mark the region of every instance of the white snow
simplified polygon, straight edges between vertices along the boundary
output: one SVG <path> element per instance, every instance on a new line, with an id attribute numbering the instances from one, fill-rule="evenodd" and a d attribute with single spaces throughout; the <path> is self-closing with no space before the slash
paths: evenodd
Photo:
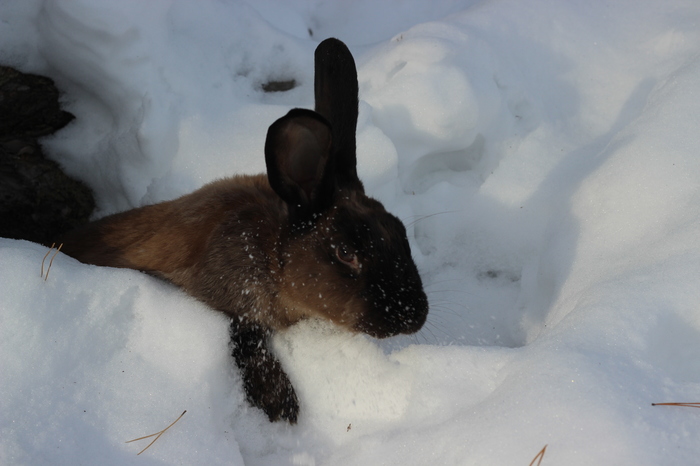
<path id="1" fill-rule="evenodd" d="M 700 400 L 700 5 L 695 0 L 579 2 L 498 0 L 322 2 L 318 0 L 184 1 L 4 0 L 0 6 L 0 63 L 52 77 L 64 92 L 64 106 L 78 119 L 43 143 L 49 154 L 95 190 L 101 215 L 179 196 L 223 175 L 263 171 L 262 149 L 267 126 L 293 106 L 313 106 L 313 49 L 325 36 L 341 37 L 355 54 L 360 79 L 359 172 L 369 192 L 405 221 L 432 305 L 427 325 L 418 335 L 382 341 L 345 333 L 318 322 L 303 323 L 276 338 L 275 347 L 302 400 L 299 425 L 270 424 L 259 411 L 248 406 L 228 351 L 226 319 L 170 285 L 137 272 L 84 265 L 58 254 L 46 282 L 39 275 L 46 249 L 33 243 L 0 239 L 0 465 L 142 464 L 327 465 L 527 464 L 548 444 L 542 465 L 622 465 L 695 464 L 700 454 L 700 412 L 690 408 L 652 407 L 651 402 Z M 187 414 L 142 455 L 135 456 L 149 441 L 124 442 L 163 429 L 186 409 Z M 300 85 L 289 92 L 262 93 L 264 81 L 292 79 Z"/>

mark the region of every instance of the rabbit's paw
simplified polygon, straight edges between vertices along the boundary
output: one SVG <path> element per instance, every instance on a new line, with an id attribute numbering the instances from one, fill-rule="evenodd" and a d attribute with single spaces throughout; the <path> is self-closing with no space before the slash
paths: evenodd
<path id="1" fill-rule="evenodd" d="M 271 421 L 285 420 L 291 424 L 296 424 L 299 412 L 299 405 L 296 393 L 288 377 L 277 360 L 271 357 L 265 358 L 254 370 L 247 370 L 244 376 L 244 384 L 249 401 L 255 406 L 263 410 Z"/>

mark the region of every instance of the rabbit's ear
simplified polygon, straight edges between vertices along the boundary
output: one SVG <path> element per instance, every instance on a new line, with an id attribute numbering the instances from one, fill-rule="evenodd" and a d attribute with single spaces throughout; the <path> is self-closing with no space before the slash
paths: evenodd
<path id="1" fill-rule="evenodd" d="M 313 111 L 302 109 L 292 109 L 289 113 L 272 124 L 268 131 L 265 146 L 265 157 L 269 182 L 274 191 L 288 204 L 293 218 L 305 218 L 326 208 L 332 200 L 333 181 L 330 171 L 330 155 L 332 143 L 331 128 L 325 119 Z"/>
<path id="2" fill-rule="evenodd" d="M 333 152 L 335 176 L 339 187 L 348 187 L 362 190 L 362 185 L 357 175 L 356 164 L 356 131 L 358 115 L 358 86 L 356 66 L 353 57 L 345 44 L 337 39 L 329 38 L 319 44 L 315 52 L 315 110 L 331 122 L 334 148 Z"/>

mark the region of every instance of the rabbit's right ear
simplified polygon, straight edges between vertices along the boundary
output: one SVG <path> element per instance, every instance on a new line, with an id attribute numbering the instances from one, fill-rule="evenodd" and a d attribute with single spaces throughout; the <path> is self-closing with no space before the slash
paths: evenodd
<path id="1" fill-rule="evenodd" d="M 292 221 L 305 220 L 328 207 L 331 203 L 334 186 L 331 165 L 332 132 L 329 123 L 320 115 L 313 111 L 302 109 L 292 109 L 288 114 L 278 120 L 269 127 L 265 147 L 265 157 L 269 182 L 274 191 L 288 204 Z"/>

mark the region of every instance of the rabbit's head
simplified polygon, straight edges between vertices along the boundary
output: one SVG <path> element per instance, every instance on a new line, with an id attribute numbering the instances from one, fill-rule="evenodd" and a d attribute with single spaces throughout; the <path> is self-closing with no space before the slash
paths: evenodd
<path id="1" fill-rule="evenodd" d="M 335 38 L 320 43 L 316 51 L 315 88 L 316 110 L 293 109 L 269 128 L 265 149 L 268 179 L 272 188 L 286 204 L 289 221 L 282 233 L 279 251 L 281 270 L 279 298 L 291 314 L 326 318 L 346 328 L 381 338 L 403 333 L 414 333 L 421 328 L 427 317 L 428 303 L 417 268 L 412 258 L 405 227 L 400 220 L 386 211 L 381 203 L 367 196 L 356 172 L 355 136 L 358 110 L 358 85 L 354 61 L 347 47 Z"/>

